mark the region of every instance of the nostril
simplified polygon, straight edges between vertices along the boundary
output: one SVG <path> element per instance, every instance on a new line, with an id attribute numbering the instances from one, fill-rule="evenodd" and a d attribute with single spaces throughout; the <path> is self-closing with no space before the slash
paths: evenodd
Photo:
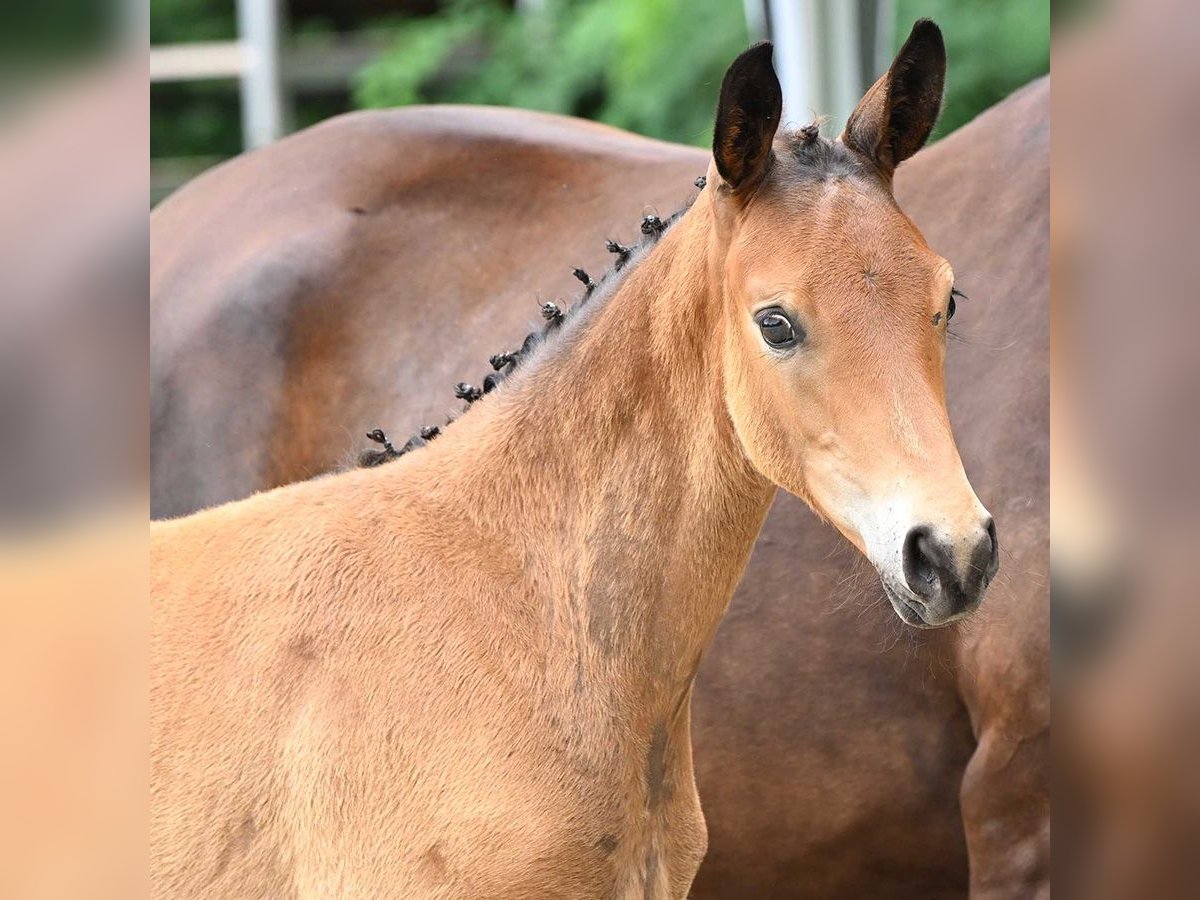
<path id="1" fill-rule="evenodd" d="M 905 580 L 910 590 L 926 604 L 945 613 L 963 611 L 977 603 L 998 567 L 998 545 L 994 521 L 989 517 L 979 523 L 985 533 L 974 532 L 972 537 L 962 536 L 956 544 L 935 536 L 932 526 L 920 525 L 909 530 L 903 544 L 903 567 Z"/>
<path id="2" fill-rule="evenodd" d="M 999 560 L 998 549 L 998 542 L 994 520 L 990 515 L 986 522 L 986 530 L 988 538 L 988 560 L 985 571 L 988 580 L 995 574 L 998 569 Z"/>
<path id="3" fill-rule="evenodd" d="M 906 536 L 903 549 L 903 562 L 905 578 L 909 588 L 918 596 L 929 601 L 937 596 L 939 579 L 937 560 L 933 550 L 933 543 L 930 529 L 925 526 L 918 526 L 911 529 Z"/>

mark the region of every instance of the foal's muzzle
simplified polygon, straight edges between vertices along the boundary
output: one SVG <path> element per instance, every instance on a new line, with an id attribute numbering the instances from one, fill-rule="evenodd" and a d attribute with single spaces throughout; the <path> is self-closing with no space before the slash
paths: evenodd
<path id="1" fill-rule="evenodd" d="M 978 607 L 987 586 L 998 569 L 998 547 L 994 523 L 988 516 L 980 525 L 976 533 L 953 540 L 927 525 L 916 526 L 909 531 L 903 544 L 903 567 L 906 584 L 913 593 L 917 615 L 925 625 L 941 625 L 967 614 Z"/>

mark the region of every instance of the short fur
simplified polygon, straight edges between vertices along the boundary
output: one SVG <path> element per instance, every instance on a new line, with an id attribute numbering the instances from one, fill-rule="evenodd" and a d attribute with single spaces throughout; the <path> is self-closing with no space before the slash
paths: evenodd
<path id="1" fill-rule="evenodd" d="M 691 766 L 689 715 L 692 680 L 747 560 L 778 483 L 801 494 L 862 546 L 853 511 L 844 510 L 839 478 L 884 487 L 897 465 L 936 477 L 939 512 L 953 522 L 979 505 L 965 483 L 941 405 L 942 334 L 927 326 L 928 310 L 949 292 L 945 268 L 872 179 L 807 169 L 802 158 L 769 166 L 778 113 L 751 98 L 779 92 L 761 46 L 735 60 L 717 119 L 759 135 L 719 144 L 716 168 L 696 204 L 673 225 L 647 216 L 641 230 L 659 241 L 647 258 L 604 293 L 584 274 L 589 303 L 567 321 L 547 310 L 556 336 L 500 390 L 457 388 L 475 407 L 433 444 L 395 464 L 286 488 L 154 529 L 151 556 L 154 605 L 153 879 L 164 895 L 685 896 L 704 853 L 706 838 Z M 782 289 L 797 270 L 807 275 L 790 302 L 825 331 L 805 363 L 765 355 L 741 295 L 761 282 Z M 902 345 L 885 403 L 843 384 L 842 366 L 856 367 Z M 883 436 L 881 415 L 904 415 L 904 439 L 881 458 L 863 436 Z M 837 425 L 828 404 L 857 408 L 866 430 Z M 966 557 L 962 577 L 983 584 Z M 865 296 L 857 268 L 870 266 Z"/>
<path id="2" fill-rule="evenodd" d="M 610 239 L 605 247 L 617 257 L 612 267 L 597 283 L 585 270 L 577 267 L 572 270 L 573 276 L 584 285 L 584 293 L 575 306 L 563 311 L 556 303 L 543 306 L 544 327 L 528 333 L 518 350 L 493 354 L 488 361 L 495 373 L 486 376 L 479 388 L 463 381 L 454 386 L 454 396 L 470 405 L 489 393 L 522 364 L 532 358 L 543 343 L 560 333 L 559 327 L 602 286 L 611 293 L 637 261 L 641 259 L 694 202 L 693 196 L 683 208 L 665 220 L 652 216 L 644 217 L 641 227 L 643 242 L 634 246 L 624 246 Z M 812 123 L 781 137 L 781 145 L 792 153 L 799 165 L 792 174 L 799 181 L 817 181 L 830 178 L 865 174 L 861 159 L 841 144 L 821 139 L 818 124 Z M 367 432 L 368 439 L 380 445 L 381 450 L 367 449 L 360 453 L 357 460 L 359 467 L 375 467 L 424 446 L 441 432 L 437 426 L 423 426 L 402 447 L 396 448 L 380 428 Z M 707 182 L 704 175 L 695 180 L 697 186 L 703 188 Z M 766 154 L 759 154 L 759 165 L 765 165 Z M 447 421 L 448 426 L 456 419 L 453 415 Z M 760 53 L 762 47 L 767 45 L 758 45 L 754 50 Z"/>
<path id="3" fill-rule="evenodd" d="M 719 639 L 702 666 L 694 703 L 697 776 L 710 828 L 709 852 L 695 890 L 701 896 L 878 894 L 882 877 L 891 896 L 960 896 L 966 891 L 965 819 L 973 881 L 990 895 L 1028 896 L 1046 876 L 1045 678 L 1045 234 L 1049 84 L 1041 81 L 901 168 L 895 190 L 934 243 L 954 261 L 973 300 L 954 320 L 971 340 L 949 353 L 950 405 L 968 466 L 993 506 L 1019 579 L 992 590 L 982 624 L 900 635 L 872 585 L 854 575 L 835 538 L 791 497 L 780 496 Z M 501 335 L 522 335 L 535 287 L 569 293 L 571 259 L 600 270 L 606 235 L 623 236 L 631 213 L 647 201 L 672 210 L 690 189 L 702 153 L 571 120 L 514 110 L 461 108 L 392 110 L 347 116 L 220 168 L 161 205 L 154 214 L 155 376 L 172 378 L 174 402 L 155 407 L 156 509 L 186 510 L 335 467 L 373 422 L 401 425 L 433 419 L 451 381 L 474 373 Z M 310 234 L 320 239 L 302 257 L 320 265 L 277 321 L 276 259 Z M 351 201 L 365 210 L 347 244 L 329 210 Z M 217 301 L 255 314 L 259 329 L 246 344 Z M 287 380 L 281 406 L 264 408 L 277 363 Z M 276 273 L 247 283 L 240 248 L 254 246 L 253 269 Z M 312 284 L 327 292 L 338 319 L 324 317 Z M 337 357 L 305 335 L 334 334 Z M 486 265 L 463 266 L 458 240 Z M 225 376 L 249 371 L 253 392 Z M 538 197 L 536 216 L 529 215 L 520 198 Z M 327 375 L 348 392 L 329 394 Z M 284 402 L 294 389 L 306 403 Z M 271 466 L 253 466 L 260 451 Z"/>

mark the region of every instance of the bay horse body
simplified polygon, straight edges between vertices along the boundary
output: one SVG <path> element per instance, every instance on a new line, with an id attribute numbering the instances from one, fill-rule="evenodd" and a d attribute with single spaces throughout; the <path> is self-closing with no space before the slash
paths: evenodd
<path id="1" fill-rule="evenodd" d="M 708 820 L 709 851 L 695 895 L 954 896 L 970 885 L 979 896 L 1024 896 L 1046 888 L 1048 877 L 1048 665 L 1046 645 L 1046 237 L 1048 176 L 1048 85 L 1041 82 L 909 162 L 896 173 L 896 192 L 937 247 L 950 258 L 971 301 L 958 321 L 973 340 L 949 353 L 950 404 L 964 458 L 1005 539 L 1007 579 L 996 585 L 976 624 L 900 634 L 876 587 L 843 583 L 849 563 L 836 537 L 790 496 L 776 502 L 735 603 L 700 673 L 693 708 L 697 774 Z M 428 109 L 347 116 L 225 166 L 180 192 L 153 215 L 154 511 L 175 514 L 335 468 L 351 456 L 369 427 L 411 427 L 444 414 L 447 386 L 478 374 L 479 362 L 523 333 L 538 294 L 545 299 L 570 291 L 569 263 L 596 271 L 605 264 L 604 237 L 627 238 L 639 212 L 677 208 L 706 164 L 706 154 L 556 117 L 502 110 Z"/>

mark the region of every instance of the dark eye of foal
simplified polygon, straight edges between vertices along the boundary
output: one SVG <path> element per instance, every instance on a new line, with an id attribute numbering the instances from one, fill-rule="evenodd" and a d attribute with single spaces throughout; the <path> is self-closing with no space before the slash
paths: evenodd
<path id="1" fill-rule="evenodd" d="M 767 344 L 775 348 L 787 348 L 798 344 L 804 337 L 804 330 L 794 325 L 785 311 L 777 307 L 773 307 L 759 311 L 754 317 Z"/>
<path id="2" fill-rule="evenodd" d="M 966 298 L 966 295 L 964 294 L 956 288 L 952 288 L 947 307 L 946 318 L 947 322 L 955 316 L 956 306 L 956 300 L 955 298 L 960 296 Z"/>

